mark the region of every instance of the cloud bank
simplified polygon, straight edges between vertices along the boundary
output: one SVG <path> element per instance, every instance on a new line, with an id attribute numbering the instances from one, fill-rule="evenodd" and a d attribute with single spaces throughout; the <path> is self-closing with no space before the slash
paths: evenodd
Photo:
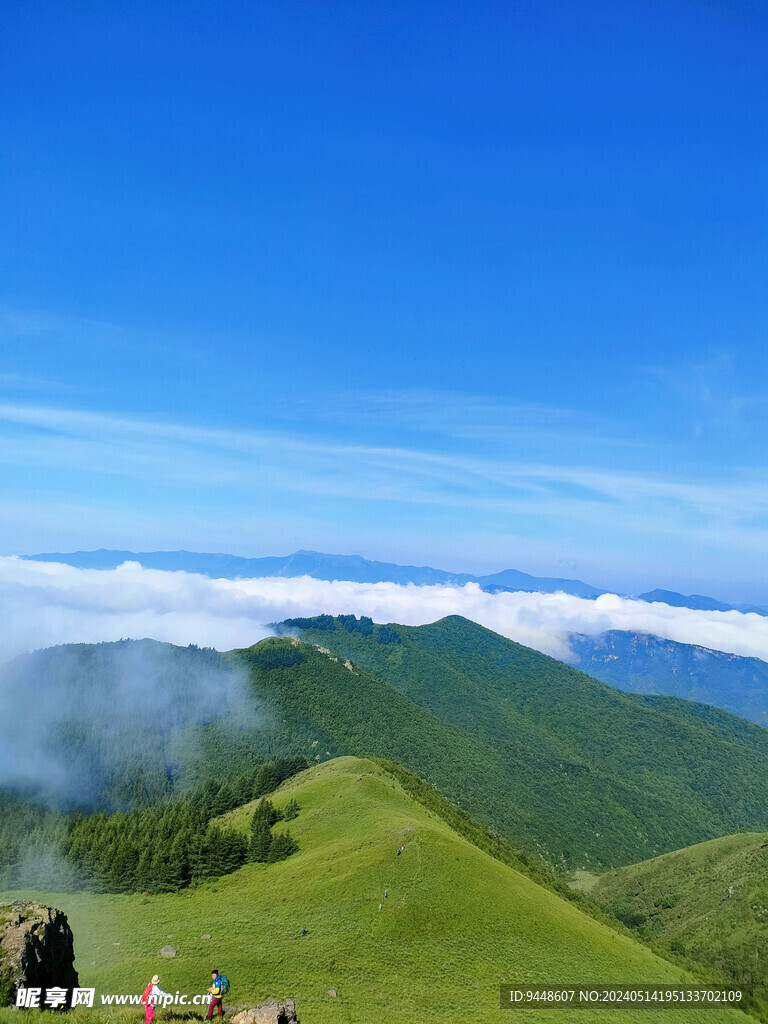
<path id="1" fill-rule="evenodd" d="M 329 582 L 309 578 L 213 579 L 189 573 L 150 570 L 129 562 L 113 570 L 84 570 L 57 563 L 46 563 L 0 557 L 0 661 L 24 652 L 60 643 L 91 642 L 147 637 L 183 645 L 194 643 L 224 650 L 253 644 L 271 632 L 268 623 L 295 616 L 348 613 L 371 615 L 373 620 L 418 625 L 452 614 L 461 614 L 512 639 L 560 659 L 569 658 L 568 633 L 577 632 L 595 635 L 611 628 L 651 633 L 676 641 L 768 660 L 768 618 L 736 612 L 707 612 L 637 601 L 608 594 L 592 601 L 563 594 L 485 593 L 474 583 L 463 587 Z"/>

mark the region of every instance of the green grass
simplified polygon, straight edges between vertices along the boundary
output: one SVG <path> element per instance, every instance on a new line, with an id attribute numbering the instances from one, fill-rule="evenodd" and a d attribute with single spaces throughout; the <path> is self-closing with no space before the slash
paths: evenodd
<path id="1" fill-rule="evenodd" d="M 633 922 L 638 931 L 664 948 L 679 951 L 738 984 L 753 980 L 760 1004 L 768 1016 L 768 833 L 747 833 L 734 835 L 700 844 L 602 875 L 590 891 L 590 896 L 601 905 Z"/>
<path id="2" fill-rule="evenodd" d="M 589 893 L 598 881 L 600 876 L 594 873 L 583 870 L 577 870 L 568 878 L 568 883 L 574 891 L 585 893 Z"/>
<path id="3" fill-rule="evenodd" d="M 396 1020 L 433 1023 L 506 1021 L 498 1006 L 499 985 L 506 982 L 543 983 L 684 983 L 691 978 L 680 968 L 657 957 L 630 936 L 615 931 L 476 847 L 408 794 L 391 774 L 372 760 L 344 757 L 318 766 L 286 782 L 272 799 L 280 807 L 293 796 L 301 806 L 297 819 L 274 828 L 289 827 L 301 846 L 299 852 L 278 865 L 249 865 L 222 879 L 173 895 L 28 894 L 64 909 L 74 930 L 80 983 L 106 992 L 139 992 L 155 970 L 164 989 L 192 993 L 205 989 L 212 966 L 231 977 L 233 1004 L 250 1004 L 269 998 L 295 997 L 302 1024 L 391 1024 Z M 735 1011 L 601 1011 L 600 1021 L 722 1024 L 746 1019 Z M 583 1012 L 519 1011 L 521 1020 L 589 1023 Z M 107 1019 L 139 1020 L 140 1011 L 75 1012 L 87 1024 Z M 247 829 L 253 805 L 231 811 L 223 820 L 237 828 Z M 178 949 L 178 957 L 164 961 L 157 952 L 168 942 Z M 17 1011 L 5 1010 L 0 1019 L 19 1022 Z M 396 846 L 405 839 L 405 853 L 396 858 Z M 159 1020 L 170 1019 L 170 1011 L 160 1011 Z"/>

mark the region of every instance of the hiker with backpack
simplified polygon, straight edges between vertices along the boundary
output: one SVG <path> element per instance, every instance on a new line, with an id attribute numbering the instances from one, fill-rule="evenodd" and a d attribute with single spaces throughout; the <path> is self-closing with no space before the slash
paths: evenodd
<path id="1" fill-rule="evenodd" d="M 211 994 L 211 1001 L 208 1008 L 206 1019 L 211 1020 L 215 1009 L 217 1009 L 219 1017 L 223 1017 L 224 1013 L 222 1002 L 223 996 L 229 993 L 229 980 L 217 970 L 211 971 L 212 981 L 212 986 L 206 990 Z"/>
<path id="2" fill-rule="evenodd" d="M 145 1005 L 146 1009 L 145 1014 L 145 1024 L 152 1024 L 155 1008 L 160 999 L 168 994 L 159 989 L 159 976 L 155 974 L 142 993 L 141 1000 Z"/>

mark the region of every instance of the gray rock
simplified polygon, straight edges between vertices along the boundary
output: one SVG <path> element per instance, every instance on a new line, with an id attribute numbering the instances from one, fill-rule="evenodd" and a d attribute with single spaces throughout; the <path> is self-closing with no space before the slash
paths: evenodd
<path id="1" fill-rule="evenodd" d="M 177 950 L 173 947 L 169 945 L 165 945 L 159 952 L 160 956 L 168 958 L 175 957 L 177 954 Z"/>
<path id="2" fill-rule="evenodd" d="M 203 934 L 201 937 L 202 940 L 209 940 L 211 939 L 211 935 L 206 933 L 207 934 Z"/>
<path id="3" fill-rule="evenodd" d="M 74 954 L 73 935 L 65 914 L 57 909 L 44 906 L 31 901 L 18 901 L 0 908 L 0 1005 L 14 1005 L 17 988 L 39 987 L 44 988 L 53 987 L 72 988 L 78 985 L 78 975 L 74 967 Z"/>
<path id="4" fill-rule="evenodd" d="M 299 1024 L 296 1016 L 295 1003 L 291 1000 L 286 1000 L 286 1004 L 281 1004 L 276 1001 L 271 1001 L 260 1004 L 258 1006 L 245 1009 L 232 1018 L 232 1024 Z"/>
<path id="5" fill-rule="evenodd" d="M 328 995 L 333 998 L 336 998 L 338 994 L 336 990 L 334 989 L 329 989 L 328 991 Z"/>

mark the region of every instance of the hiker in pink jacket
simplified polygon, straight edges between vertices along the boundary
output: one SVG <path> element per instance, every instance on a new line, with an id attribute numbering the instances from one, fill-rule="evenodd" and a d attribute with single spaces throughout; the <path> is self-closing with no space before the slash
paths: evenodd
<path id="1" fill-rule="evenodd" d="M 141 998 L 146 1007 L 145 1018 L 145 1024 L 152 1024 L 155 1008 L 160 999 L 168 994 L 159 989 L 159 975 L 154 975 L 151 981 L 146 987 Z"/>

